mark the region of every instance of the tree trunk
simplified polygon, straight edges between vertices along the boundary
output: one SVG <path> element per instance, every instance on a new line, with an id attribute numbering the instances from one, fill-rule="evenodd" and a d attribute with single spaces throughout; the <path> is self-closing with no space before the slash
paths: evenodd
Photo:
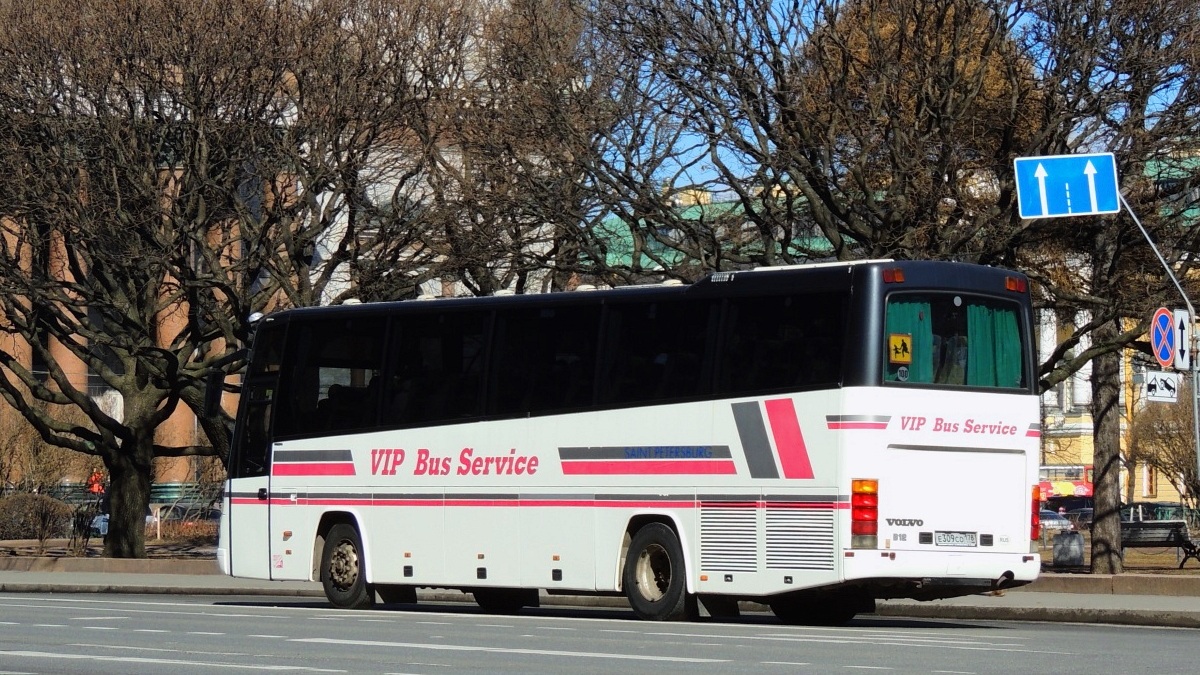
<path id="1" fill-rule="evenodd" d="M 1092 525 L 1091 572 L 1098 574 L 1118 574 L 1122 572 L 1120 517 L 1119 511 L 1121 497 L 1120 462 L 1119 352 L 1110 352 L 1096 357 L 1093 361 L 1092 384 L 1092 406 L 1094 446 L 1094 521 Z M 1094 342 L 1101 344 L 1119 334 L 1119 327 L 1112 320 L 1096 328 Z"/>
<path id="2" fill-rule="evenodd" d="M 105 556 L 115 558 L 146 558 L 145 537 L 146 526 L 145 512 L 149 499 L 151 476 L 152 439 L 129 441 L 146 447 L 123 447 L 106 466 L 110 475 L 110 514 L 109 531 L 105 541 Z"/>

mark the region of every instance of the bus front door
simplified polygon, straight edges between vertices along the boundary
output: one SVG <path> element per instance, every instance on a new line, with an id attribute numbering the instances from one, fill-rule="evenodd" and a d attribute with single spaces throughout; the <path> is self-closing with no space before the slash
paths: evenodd
<path id="1" fill-rule="evenodd" d="M 229 528 L 227 554 L 229 558 L 229 572 L 232 576 L 269 579 L 271 568 L 269 527 L 270 515 L 270 468 L 271 446 L 270 425 L 275 383 L 271 382 L 247 383 L 243 392 L 245 399 L 239 428 L 235 430 L 234 454 L 226 497 Z"/>

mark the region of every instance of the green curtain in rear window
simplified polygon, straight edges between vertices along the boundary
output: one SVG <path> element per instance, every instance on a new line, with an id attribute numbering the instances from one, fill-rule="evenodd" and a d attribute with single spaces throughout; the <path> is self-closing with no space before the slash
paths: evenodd
<path id="1" fill-rule="evenodd" d="M 930 306 L 926 301 L 905 302 L 901 301 L 888 302 L 886 329 L 888 335 L 911 335 L 912 349 L 912 361 L 908 366 L 908 376 L 905 382 L 928 383 L 933 382 L 933 335 Z M 898 374 L 902 366 L 889 362 L 885 378 L 889 381 L 900 381 Z"/>
<path id="2" fill-rule="evenodd" d="M 1011 310 L 991 308 L 983 305 L 970 304 L 967 313 L 968 325 L 967 384 L 971 386 L 1004 387 L 1019 387 L 1021 383 L 1021 343 L 1016 316 Z"/>

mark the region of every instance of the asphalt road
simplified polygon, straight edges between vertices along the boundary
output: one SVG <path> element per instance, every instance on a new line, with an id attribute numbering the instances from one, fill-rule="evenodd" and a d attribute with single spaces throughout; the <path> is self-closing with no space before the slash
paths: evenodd
<path id="1" fill-rule="evenodd" d="M 865 617 L 841 628 L 785 627 L 767 615 L 746 615 L 735 621 L 664 624 L 637 621 L 627 610 L 560 607 L 539 609 L 512 616 L 487 615 L 468 604 L 365 611 L 336 611 L 317 599 L 296 598 L 0 593 L 0 673 L 209 673 L 267 671 L 306 673 L 403 673 L 441 675 L 452 673 L 689 673 L 807 673 L 860 672 L 957 674 L 1191 672 L 1196 634 L 1194 630 L 1087 625 Z"/>

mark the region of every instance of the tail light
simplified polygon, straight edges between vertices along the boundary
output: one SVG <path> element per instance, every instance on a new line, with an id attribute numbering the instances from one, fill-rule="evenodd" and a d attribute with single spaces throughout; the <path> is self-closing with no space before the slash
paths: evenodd
<path id="1" fill-rule="evenodd" d="M 860 549 L 877 549 L 878 515 L 878 479 L 853 479 L 852 483 L 851 498 L 851 548 Z"/>
<path id="2" fill-rule="evenodd" d="M 1020 277 L 1006 276 L 1005 281 L 1006 290 L 1023 293 L 1027 291 L 1027 284 L 1026 279 Z"/>
<path id="3" fill-rule="evenodd" d="M 1040 521 L 1040 513 L 1041 491 L 1039 485 L 1033 485 L 1031 493 L 1031 524 L 1030 537 L 1031 541 L 1039 541 L 1041 532 Z"/>
<path id="4" fill-rule="evenodd" d="M 905 280 L 903 268 L 886 268 L 882 270 L 882 278 L 885 283 L 903 283 Z"/>

